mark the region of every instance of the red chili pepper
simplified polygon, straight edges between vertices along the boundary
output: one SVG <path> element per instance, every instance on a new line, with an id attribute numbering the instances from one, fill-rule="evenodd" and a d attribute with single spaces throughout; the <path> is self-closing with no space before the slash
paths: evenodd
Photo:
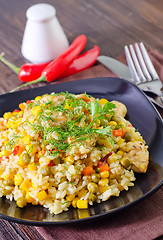
<path id="1" fill-rule="evenodd" d="M 10 67 L 14 72 L 18 74 L 18 78 L 23 82 L 30 82 L 37 79 L 41 76 L 42 72 L 50 62 L 38 64 L 33 64 L 29 63 L 23 64 L 20 68 L 11 63 L 4 58 L 4 54 L 3 52 L 0 56 L 0 61 L 4 63 L 6 65 Z"/>
<path id="2" fill-rule="evenodd" d="M 12 92 L 17 90 L 21 88 L 22 87 L 27 86 L 31 84 L 38 83 L 44 81 L 51 82 L 56 79 L 59 75 L 67 69 L 81 52 L 84 49 L 86 42 L 87 39 L 85 35 L 81 35 L 77 37 L 68 48 L 68 49 L 64 51 L 61 55 L 51 62 L 43 71 L 41 77 L 31 82 L 29 82 L 16 88 L 12 90 Z"/>
<path id="3" fill-rule="evenodd" d="M 95 170 L 97 173 L 100 172 L 100 167 L 104 165 L 106 162 L 108 158 L 108 157 L 112 155 L 112 152 L 110 152 L 98 161 L 98 164 L 95 168 Z"/>
<path id="4" fill-rule="evenodd" d="M 95 45 L 94 47 L 81 55 L 75 59 L 71 65 L 58 77 L 60 78 L 64 78 L 77 73 L 79 72 L 87 69 L 93 65 L 94 65 L 100 52 L 100 48 L 99 47 Z"/>
<path id="5" fill-rule="evenodd" d="M 30 82 L 37 79 L 41 76 L 42 71 L 48 66 L 50 62 L 46 63 L 38 64 L 31 64 L 29 63 L 22 65 L 18 74 L 18 77 L 21 81 L 26 82 Z"/>
<path id="6" fill-rule="evenodd" d="M 51 167 L 56 165 L 54 163 L 52 159 L 49 164 L 47 166 Z"/>
<path id="7" fill-rule="evenodd" d="M 99 160 L 98 165 L 100 166 L 106 161 L 108 157 L 112 155 L 112 152 L 109 152 L 108 154 L 103 157 L 103 158 Z"/>
<path id="8" fill-rule="evenodd" d="M 65 69 L 67 69 L 81 52 L 84 49 L 86 42 L 87 39 L 85 35 L 81 35 L 75 39 L 68 49 L 57 58 L 53 61 L 44 69 L 43 74 L 43 78 L 45 77 L 48 82 L 50 82 L 57 78 Z"/>

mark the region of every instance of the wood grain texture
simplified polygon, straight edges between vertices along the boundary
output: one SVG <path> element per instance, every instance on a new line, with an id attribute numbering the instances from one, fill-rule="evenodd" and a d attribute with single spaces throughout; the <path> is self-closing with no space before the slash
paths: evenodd
<path id="1" fill-rule="evenodd" d="M 122 0 L 100 0 L 102 1 L 94 0 L 64 0 L 64 2 L 59 0 L 48 0 L 46 2 L 55 6 L 57 12 L 57 16 L 70 42 L 71 43 L 76 36 L 82 33 L 87 35 L 88 39 L 86 47 L 86 50 L 96 44 L 100 46 L 101 54 L 103 54 L 115 57 L 121 53 L 125 44 L 133 43 L 140 40 L 151 46 L 152 48 L 156 48 L 161 52 L 163 52 L 163 46 L 162 42 L 163 36 L 163 24 L 162 26 L 163 18 L 163 0 Z M 26 18 L 25 14 L 27 9 L 32 5 L 39 2 L 36 0 L 24 1 L 14 0 L 1 0 L 0 5 L 0 51 L 6 52 L 6 58 L 19 66 L 27 61 L 21 56 L 21 45 L 24 29 L 26 22 Z M 20 84 L 20 83 L 16 75 L 11 72 L 7 67 L 0 63 L 0 94 L 7 92 Z"/>

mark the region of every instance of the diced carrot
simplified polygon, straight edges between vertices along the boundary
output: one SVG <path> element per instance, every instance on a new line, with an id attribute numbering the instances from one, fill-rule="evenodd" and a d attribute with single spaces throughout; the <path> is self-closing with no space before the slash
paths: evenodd
<path id="1" fill-rule="evenodd" d="M 32 100 L 28 100 L 27 99 L 26 104 L 32 103 L 33 101 Z"/>
<path id="2" fill-rule="evenodd" d="M 12 112 L 14 113 L 15 112 L 20 112 L 20 110 L 16 109 Z"/>
<path id="3" fill-rule="evenodd" d="M 125 130 L 121 129 L 115 129 L 117 130 L 113 130 L 112 132 L 114 136 L 118 137 L 119 136 L 123 138 L 124 134 L 125 134 Z"/>
<path id="4" fill-rule="evenodd" d="M 18 154 L 20 150 L 20 146 L 18 145 L 16 146 L 15 146 L 14 150 L 12 152 L 14 156 Z"/>
<path id="5" fill-rule="evenodd" d="M 82 172 L 83 175 L 91 175 L 94 171 L 92 167 L 90 166 L 88 166 L 84 168 Z"/>
<path id="6" fill-rule="evenodd" d="M 109 169 L 109 167 L 107 163 L 106 163 L 100 166 L 100 172 L 108 171 Z"/>

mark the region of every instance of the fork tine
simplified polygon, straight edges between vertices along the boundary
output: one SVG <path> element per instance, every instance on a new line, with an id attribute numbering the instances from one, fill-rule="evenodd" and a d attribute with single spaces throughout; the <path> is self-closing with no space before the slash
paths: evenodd
<path id="1" fill-rule="evenodd" d="M 126 45 L 124 48 L 126 56 L 126 58 L 129 68 L 130 72 L 132 77 L 135 82 L 135 83 L 139 83 L 140 81 L 139 77 L 137 73 L 133 62 L 128 48 Z"/>
<path id="2" fill-rule="evenodd" d="M 154 80 L 155 79 L 159 79 L 159 77 L 150 59 L 146 49 L 143 43 L 141 41 L 140 46 L 140 47 L 142 51 L 143 56 L 146 62 L 148 69 L 150 73 Z"/>
<path id="3" fill-rule="evenodd" d="M 139 47 L 137 43 L 136 42 L 135 47 L 137 54 L 139 60 L 143 71 L 145 76 L 148 81 L 151 81 L 152 79 L 145 64 L 142 54 Z"/>
<path id="4" fill-rule="evenodd" d="M 134 49 L 132 45 L 130 43 L 129 49 L 130 47 L 130 50 L 133 60 L 134 63 L 138 73 L 140 79 L 145 82 L 146 80 L 144 75 L 142 71 L 139 63 Z"/>

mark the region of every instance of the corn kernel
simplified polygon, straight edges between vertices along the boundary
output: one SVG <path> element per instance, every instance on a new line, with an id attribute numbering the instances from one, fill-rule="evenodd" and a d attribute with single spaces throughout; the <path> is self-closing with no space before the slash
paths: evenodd
<path id="1" fill-rule="evenodd" d="M 107 99 L 103 99 L 103 98 L 99 100 L 100 105 L 104 105 L 109 101 Z"/>
<path id="2" fill-rule="evenodd" d="M 124 152 L 120 150 L 117 152 L 118 155 L 123 156 Z"/>
<path id="3" fill-rule="evenodd" d="M 66 157 L 64 161 L 66 162 L 64 163 L 73 164 L 74 162 L 74 158 L 71 154 L 70 156 Z"/>
<path id="4" fill-rule="evenodd" d="M 70 105 L 66 102 L 64 108 L 67 109 L 71 109 Z"/>
<path id="5" fill-rule="evenodd" d="M 7 157 L 9 157 L 11 153 L 11 152 L 7 150 L 3 150 L 2 152 L 1 150 L 1 155 Z"/>
<path id="6" fill-rule="evenodd" d="M 119 146 L 125 142 L 125 141 L 122 137 L 120 140 L 119 139 L 117 143 L 118 145 Z"/>
<path id="7" fill-rule="evenodd" d="M 38 116 L 41 112 L 42 110 L 40 106 L 35 106 L 32 110 L 32 114 L 36 116 L 37 118 Z"/>
<path id="8" fill-rule="evenodd" d="M 118 124 L 114 121 L 110 121 L 109 124 L 109 126 L 116 126 Z"/>
<path id="9" fill-rule="evenodd" d="M 83 189 L 79 191 L 78 196 L 80 198 L 84 197 L 87 193 L 88 191 L 85 189 Z"/>
<path id="10" fill-rule="evenodd" d="M 21 189 L 27 192 L 31 186 L 31 182 L 28 180 L 24 180 L 24 181 L 20 186 Z"/>
<path id="11" fill-rule="evenodd" d="M 6 112 L 5 114 L 4 112 L 3 118 L 6 119 L 10 119 L 8 118 L 12 117 L 12 113 L 10 112 Z"/>
<path id="12" fill-rule="evenodd" d="M 96 121 L 97 128 L 98 127 L 99 127 L 101 122 L 98 118 Z"/>
<path id="13" fill-rule="evenodd" d="M 100 186 L 106 186 L 108 184 L 109 180 L 106 178 L 104 178 L 100 180 L 98 184 Z"/>
<path id="14" fill-rule="evenodd" d="M 23 113 L 23 111 L 19 111 L 18 113 L 19 117 L 22 117 Z"/>
<path id="15" fill-rule="evenodd" d="M 77 209 L 78 217 L 80 219 L 90 217 L 90 214 L 88 209 Z"/>
<path id="16" fill-rule="evenodd" d="M 35 99 L 35 101 L 37 101 L 41 99 L 41 96 L 37 96 Z"/>
<path id="17" fill-rule="evenodd" d="M 100 172 L 100 177 L 103 178 L 108 178 L 109 176 L 109 171 L 102 171 L 104 172 Z"/>
<path id="18" fill-rule="evenodd" d="M 27 205 L 27 202 L 25 198 L 23 197 L 19 198 L 16 202 L 17 206 L 21 208 L 22 208 Z"/>
<path id="19" fill-rule="evenodd" d="M 34 199 L 30 196 L 29 192 L 27 192 L 25 196 L 27 203 L 32 203 Z"/>
<path id="20" fill-rule="evenodd" d="M 34 164 L 36 163 L 30 163 L 28 166 L 28 170 L 31 171 L 36 171 L 37 169 L 36 165 Z"/>
<path id="21" fill-rule="evenodd" d="M 77 206 L 77 201 L 80 199 L 77 197 L 72 201 L 72 205 L 75 209 Z"/>
<path id="22" fill-rule="evenodd" d="M 30 144 L 29 143 L 26 147 L 27 152 L 33 154 L 35 154 L 37 152 L 37 148 L 36 145 Z"/>
<path id="23" fill-rule="evenodd" d="M 46 194 L 45 190 L 43 190 L 37 193 L 37 198 L 40 200 L 38 201 L 42 201 L 46 199 L 47 197 L 47 192 Z"/>
<path id="24" fill-rule="evenodd" d="M 112 154 L 109 158 L 108 156 L 107 162 L 109 165 L 114 162 L 117 161 L 117 156 L 114 154 Z"/>
<path id="25" fill-rule="evenodd" d="M 88 208 L 88 200 L 83 200 L 79 199 L 77 202 L 77 208 L 81 209 L 85 209 Z"/>
<path id="26" fill-rule="evenodd" d="M 7 128 L 12 128 L 13 124 L 14 126 L 14 121 L 10 120 L 9 119 L 6 125 Z"/>
<path id="27" fill-rule="evenodd" d="M 24 110 L 26 106 L 26 104 L 24 103 L 20 103 L 19 105 L 19 109 L 20 107 L 21 111 L 25 111 Z"/>
<path id="28" fill-rule="evenodd" d="M 14 183 L 17 187 L 18 186 L 23 182 L 23 176 L 22 178 L 21 173 L 19 173 L 15 175 L 14 178 Z"/>
<path id="29" fill-rule="evenodd" d="M 35 190 L 37 190 L 37 184 L 34 182 L 32 182 L 32 188 Z"/>
<path id="30" fill-rule="evenodd" d="M 18 164 L 22 166 L 25 165 L 23 159 L 21 155 L 18 162 Z"/>
<path id="31" fill-rule="evenodd" d="M 66 200 L 71 202 L 72 201 L 75 199 L 75 194 L 70 194 L 72 195 L 68 195 L 66 198 Z"/>
<path id="32" fill-rule="evenodd" d="M 30 143 L 32 139 L 31 138 L 29 135 L 25 135 L 27 136 L 24 136 L 23 141 L 25 145 L 29 144 Z"/>
<path id="33" fill-rule="evenodd" d="M 99 186 L 99 189 L 98 189 L 100 193 L 101 194 L 108 190 L 109 188 L 109 186 Z"/>
<path id="34" fill-rule="evenodd" d="M 119 122 L 118 125 L 120 125 L 124 127 L 125 127 L 125 123 L 123 122 Z"/>

